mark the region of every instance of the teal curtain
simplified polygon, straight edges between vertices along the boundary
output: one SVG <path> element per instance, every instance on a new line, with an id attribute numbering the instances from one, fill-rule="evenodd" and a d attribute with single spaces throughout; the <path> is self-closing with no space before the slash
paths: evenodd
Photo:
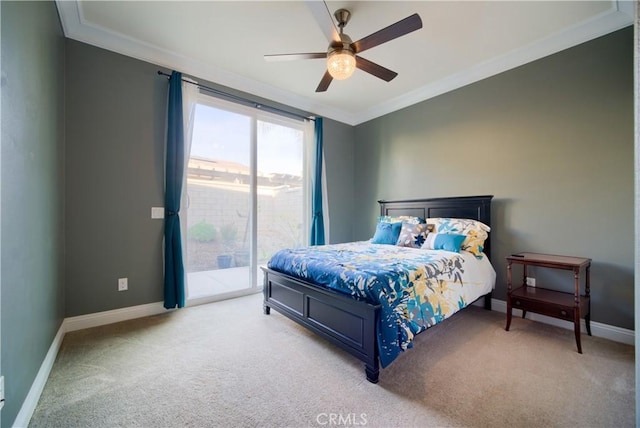
<path id="1" fill-rule="evenodd" d="M 322 171 L 323 149 L 323 121 L 321 117 L 315 118 L 315 165 L 312 195 L 312 221 L 310 241 L 310 245 L 325 245 L 322 194 Z"/>
<path id="2" fill-rule="evenodd" d="M 165 247 L 164 268 L 164 307 L 168 309 L 185 306 L 185 286 L 179 211 L 180 209 L 184 170 L 184 134 L 182 88 L 182 74 L 173 70 L 169 83 L 168 117 L 167 122 L 166 158 L 165 181 L 165 211 L 166 209 L 164 236 Z"/>

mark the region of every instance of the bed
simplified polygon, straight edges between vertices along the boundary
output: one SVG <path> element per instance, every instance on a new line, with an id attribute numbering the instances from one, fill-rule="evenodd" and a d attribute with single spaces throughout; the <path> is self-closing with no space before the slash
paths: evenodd
<path id="1" fill-rule="evenodd" d="M 273 309 L 313 331 L 363 361 L 367 380 L 378 383 L 381 362 L 384 368 L 394 360 L 400 352 L 411 347 L 413 336 L 439 322 L 482 297 L 485 308 L 491 310 L 491 292 L 495 283 L 495 272 L 488 262 L 492 245 L 488 236 L 478 256 L 462 251 L 458 254 L 441 251 L 407 250 L 391 245 L 372 245 L 370 241 L 307 248 L 308 253 L 301 253 L 302 249 L 288 249 L 278 253 L 270 260 L 268 267 L 264 267 L 264 313 L 268 314 Z M 403 320 L 415 307 L 407 307 L 407 299 L 403 300 L 401 309 L 390 305 L 387 298 L 380 298 L 379 283 L 389 279 L 371 269 L 364 281 L 368 285 L 357 284 L 359 276 L 350 284 L 353 269 L 349 269 L 351 262 L 348 255 L 369 261 L 375 259 L 384 260 L 402 279 L 408 275 L 394 265 L 422 267 L 421 262 L 426 259 L 424 269 L 438 270 L 438 275 L 447 275 L 442 290 L 449 292 L 448 283 L 456 283 L 466 296 L 448 307 L 445 314 L 439 301 L 431 305 L 425 303 L 430 309 L 418 325 L 411 319 Z M 461 197 L 387 201 L 380 201 L 380 215 L 388 217 L 412 216 L 424 219 L 439 218 L 455 218 L 476 220 L 490 227 L 492 196 L 468 196 Z M 481 291 L 474 293 L 461 277 L 461 271 L 473 271 L 474 262 L 469 259 L 478 259 L 478 263 L 488 265 L 494 277 L 487 280 Z M 313 266 L 313 260 L 328 257 L 327 272 L 321 272 Z M 370 270 L 368 264 L 355 270 L 361 275 Z M 340 266 L 341 271 L 331 268 Z"/>

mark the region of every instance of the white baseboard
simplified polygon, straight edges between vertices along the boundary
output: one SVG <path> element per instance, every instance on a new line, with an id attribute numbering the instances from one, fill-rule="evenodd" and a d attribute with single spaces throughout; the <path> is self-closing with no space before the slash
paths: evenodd
<path id="1" fill-rule="evenodd" d="M 62 325 L 65 332 L 69 332 L 124 321 L 137 318 L 165 313 L 172 310 L 165 309 L 162 302 L 154 303 L 113 310 L 84 315 L 67 318 L 66 317 Z"/>
<path id="2" fill-rule="evenodd" d="M 14 428 L 27 428 L 50 373 L 61 345 L 65 333 L 82 329 L 100 326 L 142 317 L 164 313 L 168 311 L 161 302 L 154 303 L 73 317 L 65 318 L 53 341 L 28 394 L 13 425 Z M 635 346 L 635 331 L 599 323 L 591 321 L 592 335 Z M 573 330 L 573 323 L 537 314 L 529 313 L 526 318 L 536 321 Z M 506 301 L 492 299 L 492 310 L 506 314 Z M 514 315 L 521 316 L 522 311 L 515 309 Z M 483 299 L 479 300 L 475 305 L 483 305 Z M 581 330 L 586 331 L 583 319 Z"/>
<path id="3" fill-rule="evenodd" d="M 14 428 L 27 428 L 49 376 L 62 342 L 65 333 L 64 328 L 64 321 L 58 331 L 49 349 L 32 385 L 27 396 L 24 401 L 16 418 L 13 424 Z"/>
<path id="4" fill-rule="evenodd" d="M 599 337 L 626 344 L 635 346 L 635 331 L 605 324 L 592 321 L 590 322 L 591 332 L 593 336 Z M 529 312 L 525 318 L 535 321 L 567 329 L 573 330 L 574 324 L 571 322 Z M 506 301 L 492 299 L 492 310 L 504 313 L 506 314 Z M 522 311 L 518 309 L 513 309 L 513 316 L 521 317 Z M 581 332 L 586 332 L 586 325 L 583 318 L 581 321 Z"/>

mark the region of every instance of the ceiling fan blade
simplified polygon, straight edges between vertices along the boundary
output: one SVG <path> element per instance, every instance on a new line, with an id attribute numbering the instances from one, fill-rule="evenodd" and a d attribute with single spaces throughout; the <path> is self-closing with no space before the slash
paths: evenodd
<path id="1" fill-rule="evenodd" d="M 278 54 L 264 55 L 264 59 L 271 62 L 282 61 L 298 60 L 307 59 L 315 59 L 326 58 L 327 54 L 325 51 L 320 53 L 304 53 L 282 54 Z"/>
<path id="2" fill-rule="evenodd" d="M 397 76 L 397 73 L 390 70 L 377 64 L 363 58 L 359 56 L 356 56 L 356 67 L 374 76 L 384 80 L 388 82 Z"/>
<path id="3" fill-rule="evenodd" d="M 307 0 L 306 3 L 314 18 L 328 40 L 334 42 L 340 43 L 341 40 L 337 29 L 333 20 L 333 18 L 325 2 L 316 0 Z"/>
<path id="4" fill-rule="evenodd" d="M 326 71 L 319 84 L 315 92 L 325 92 L 328 88 L 333 79 L 333 77 L 328 73 L 330 72 Z"/>
<path id="5" fill-rule="evenodd" d="M 351 46 L 355 53 L 359 53 L 414 31 L 422 28 L 422 22 L 420 16 L 416 13 L 406 18 L 376 32 L 357 41 L 352 43 Z"/>

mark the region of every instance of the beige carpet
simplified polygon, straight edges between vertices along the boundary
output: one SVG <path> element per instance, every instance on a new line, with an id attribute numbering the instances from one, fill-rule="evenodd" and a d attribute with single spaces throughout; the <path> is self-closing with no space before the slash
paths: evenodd
<path id="1" fill-rule="evenodd" d="M 190 308 L 166 314 L 67 334 L 32 420 L 30 427 L 275 427 L 342 426 L 404 427 L 630 427 L 635 425 L 634 396 L 634 347 L 582 335 L 584 355 L 577 354 L 572 331 L 514 318 L 510 332 L 504 331 L 505 315 L 471 307 L 417 337 L 414 348 L 402 354 L 391 366 L 381 371 L 379 384 L 367 383 L 362 363 L 279 314 L 262 315 L 261 294 Z"/>

